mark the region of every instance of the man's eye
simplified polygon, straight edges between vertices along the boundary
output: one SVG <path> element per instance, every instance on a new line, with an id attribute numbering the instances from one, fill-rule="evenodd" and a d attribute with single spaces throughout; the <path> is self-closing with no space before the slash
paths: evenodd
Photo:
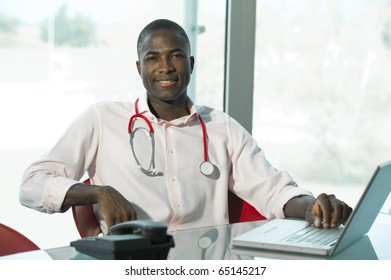
<path id="1" fill-rule="evenodd" d="M 175 58 L 183 58 L 186 56 L 182 53 L 174 53 L 172 56 Z"/>
<path id="2" fill-rule="evenodd" d="M 151 56 L 150 57 L 146 57 L 145 60 L 146 61 L 153 61 L 157 60 L 157 57 Z"/>

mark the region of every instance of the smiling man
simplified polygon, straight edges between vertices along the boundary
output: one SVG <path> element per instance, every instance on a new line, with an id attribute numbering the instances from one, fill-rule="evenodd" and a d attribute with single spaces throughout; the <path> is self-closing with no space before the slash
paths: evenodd
<path id="1" fill-rule="evenodd" d="M 187 36 L 184 31 L 173 26 L 164 21 L 158 21 L 143 30 L 138 39 L 137 48 L 139 61 L 137 61 L 137 68 L 147 92 L 149 105 L 157 117 L 169 121 L 189 114 L 188 105 L 187 88 L 194 65 L 194 59 L 190 54 L 190 44 Z"/>
<path id="2" fill-rule="evenodd" d="M 333 195 L 320 194 L 316 199 L 307 191 L 298 187 L 290 175 L 271 166 L 253 138 L 240 124 L 223 112 L 204 106 L 194 105 L 187 95 L 187 89 L 194 66 L 189 40 L 183 28 L 174 22 L 164 19 L 151 22 L 141 32 L 137 43 L 138 59 L 136 65 L 146 91 L 134 102 L 103 102 L 93 105 L 74 121 L 58 143 L 43 157 L 31 165 L 25 172 L 20 192 L 20 200 L 23 205 L 47 213 L 64 212 L 72 206 L 92 204 L 103 233 L 108 233 L 110 226 L 124 221 L 138 219 L 150 219 L 168 224 L 169 230 L 174 230 L 222 224 L 228 223 L 228 190 L 232 191 L 252 205 L 267 218 L 292 216 L 305 219 L 319 227 L 334 227 L 346 221 L 352 209 Z M 78 182 L 86 172 L 92 183 L 88 185 Z"/>

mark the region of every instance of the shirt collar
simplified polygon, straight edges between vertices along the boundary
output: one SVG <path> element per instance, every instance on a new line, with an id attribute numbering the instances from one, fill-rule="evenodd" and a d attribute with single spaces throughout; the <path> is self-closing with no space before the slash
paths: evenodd
<path id="1" fill-rule="evenodd" d="M 167 122 L 174 125 L 185 124 L 198 118 L 198 116 L 201 112 L 202 111 L 202 107 L 196 106 L 194 104 L 190 97 L 188 97 L 188 104 L 187 104 L 190 114 L 186 116 Z M 138 109 L 140 114 L 144 114 L 149 120 L 157 123 L 162 122 L 167 123 L 166 121 L 158 119 L 152 114 L 149 108 L 148 103 L 148 97 L 146 92 L 144 92 L 139 98 L 138 105 Z"/>

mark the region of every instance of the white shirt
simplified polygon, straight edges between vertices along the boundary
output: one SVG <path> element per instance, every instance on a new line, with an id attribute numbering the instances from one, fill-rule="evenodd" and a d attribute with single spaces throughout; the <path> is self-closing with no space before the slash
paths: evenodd
<path id="1" fill-rule="evenodd" d="M 169 230 L 174 230 L 228 223 L 227 194 L 229 188 L 251 204 L 267 218 L 284 217 L 283 206 L 294 196 L 311 194 L 298 187 L 293 180 L 286 172 L 277 170 L 268 163 L 263 152 L 249 133 L 236 121 L 224 113 L 204 106 L 194 106 L 189 102 L 190 115 L 168 122 L 157 118 L 149 111 L 146 93 L 139 100 L 139 112 L 149 119 L 154 129 L 155 151 L 154 161 L 160 176 L 147 176 L 138 168 L 129 143 L 128 124 L 130 118 L 135 112 L 135 103 L 117 102 L 102 102 L 89 107 L 81 116 L 77 118 L 58 142 L 45 156 L 31 165 L 25 172 L 20 192 L 20 200 L 23 205 L 47 213 L 61 212 L 61 206 L 69 188 L 80 180 L 87 171 L 92 184 L 112 186 L 131 202 L 135 208 L 139 219 L 150 219 L 166 223 Z M 147 169 L 151 158 L 151 144 L 148 134 L 141 130 L 136 133 L 134 141 L 135 153 L 142 166 Z M 198 113 L 206 124 L 208 158 L 215 167 L 215 173 L 208 177 L 200 173 L 200 165 L 203 161 L 203 136 Z M 133 123 L 133 129 L 137 127 L 148 127 L 144 120 L 137 118 Z M 108 232 L 105 224 L 101 218 L 102 232 Z"/>

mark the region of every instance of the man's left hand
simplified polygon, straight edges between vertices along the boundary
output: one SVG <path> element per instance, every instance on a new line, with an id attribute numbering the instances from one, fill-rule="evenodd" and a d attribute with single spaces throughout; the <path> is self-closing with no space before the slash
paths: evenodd
<path id="1" fill-rule="evenodd" d="M 352 212 L 352 208 L 342 201 L 336 198 L 336 196 L 332 194 L 328 195 L 323 193 L 317 197 L 309 207 L 305 215 L 305 219 L 316 227 L 321 228 L 335 228 L 342 224 L 345 224 L 351 213 Z"/>

